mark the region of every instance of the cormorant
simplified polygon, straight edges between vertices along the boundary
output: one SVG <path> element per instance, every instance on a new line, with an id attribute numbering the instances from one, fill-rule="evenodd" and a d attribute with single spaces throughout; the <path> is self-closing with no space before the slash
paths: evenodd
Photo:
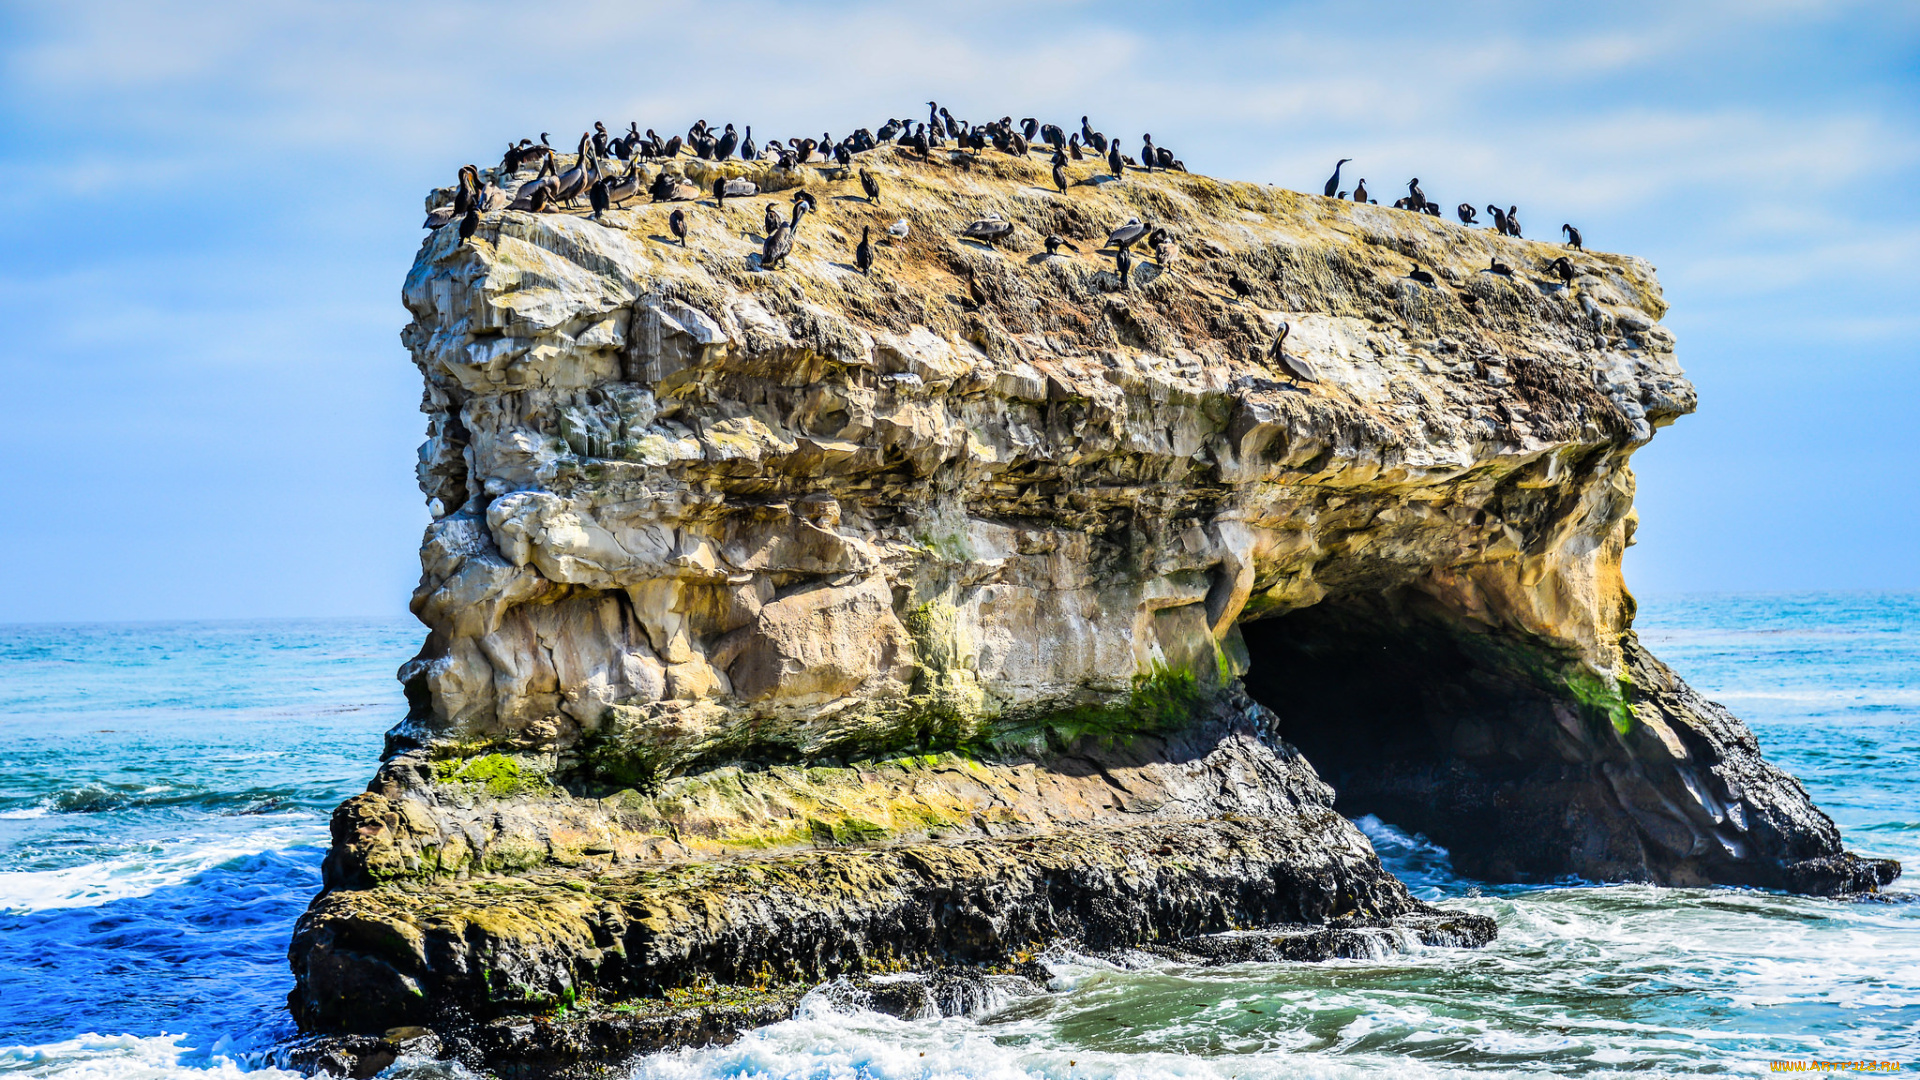
<path id="1" fill-rule="evenodd" d="M 603 122 L 595 121 L 593 125 L 592 144 L 596 154 L 602 157 L 608 156 L 609 148 L 609 139 L 607 130 Z"/>
<path id="2" fill-rule="evenodd" d="M 1415 262 L 1413 270 L 1406 276 L 1419 283 L 1430 286 L 1437 286 L 1436 278 L 1429 272 L 1422 269 Z"/>
<path id="3" fill-rule="evenodd" d="M 912 144 L 913 148 L 924 160 L 929 158 L 931 146 L 927 134 L 926 127 L 922 125 L 916 129 Z"/>
<path id="4" fill-rule="evenodd" d="M 862 237 L 855 251 L 855 263 L 863 274 L 869 274 L 874 261 L 874 254 L 870 239 L 870 226 L 863 225 Z"/>
<path id="5" fill-rule="evenodd" d="M 1069 186 L 1067 171 L 1062 163 L 1055 163 L 1052 168 L 1052 179 L 1059 193 L 1064 194 Z"/>
<path id="6" fill-rule="evenodd" d="M 594 220 L 598 221 L 603 213 L 611 207 L 608 191 L 610 181 L 605 178 L 594 183 L 589 191 L 589 200 L 592 211 L 591 216 Z"/>
<path id="7" fill-rule="evenodd" d="M 1252 295 L 1253 287 L 1235 270 L 1229 273 L 1227 285 L 1239 298 L 1244 299 Z"/>
<path id="8" fill-rule="evenodd" d="M 1143 135 L 1143 145 L 1141 157 L 1142 167 L 1151 172 L 1158 161 L 1156 150 L 1150 133 Z"/>
<path id="9" fill-rule="evenodd" d="M 1419 180 L 1416 176 L 1408 183 L 1409 193 L 1409 208 L 1419 212 L 1424 211 L 1428 201 L 1419 185 Z"/>
<path id="10" fill-rule="evenodd" d="M 869 203 L 874 205 L 878 204 L 881 188 L 878 178 L 869 170 L 864 168 L 858 171 L 862 188 Z"/>
<path id="11" fill-rule="evenodd" d="M 1119 278 L 1122 289 L 1130 289 L 1130 277 L 1132 262 L 1130 251 L 1125 247 L 1120 247 L 1116 253 L 1116 272 Z"/>
<path id="12" fill-rule="evenodd" d="M 745 130 L 745 136 L 739 151 L 742 159 L 751 161 L 758 157 L 758 149 L 752 136 L 751 125 L 746 125 Z"/>
<path id="13" fill-rule="evenodd" d="M 1079 161 L 1083 160 L 1083 154 L 1078 134 L 1069 138 L 1067 145 L 1067 151 L 1071 160 L 1075 161 Z"/>
<path id="14" fill-rule="evenodd" d="M 685 248 L 688 232 L 688 221 L 684 208 L 675 208 L 669 218 L 669 230 L 680 242 Z"/>
<path id="15" fill-rule="evenodd" d="M 1030 144 L 1035 138 L 1039 129 L 1039 123 L 1036 118 L 1028 117 L 1021 120 L 1021 129 L 1022 135 Z"/>
<path id="16" fill-rule="evenodd" d="M 1496 257 L 1492 257 L 1487 271 L 1500 276 L 1511 278 L 1513 274 L 1513 270 L 1510 266 L 1499 261 Z"/>
<path id="17" fill-rule="evenodd" d="M 1129 247 L 1147 234 L 1150 229 L 1134 216 L 1121 226 L 1111 231 L 1106 244 L 1124 249 Z"/>
<path id="18" fill-rule="evenodd" d="M 1575 227 L 1569 224 L 1563 224 L 1561 228 L 1568 238 L 1569 245 L 1576 250 L 1583 250 L 1583 243 L 1580 231 Z"/>
<path id="19" fill-rule="evenodd" d="M 1517 206 L 1510 206 L 1506 214 L 1506 224 L 1509 235 L 1518 238 L 1522 237 L 1521 225 L 1517 216 Z"/>
<path id="20" fill-rule="evenodd" d="M 1477 212 L 1470 204 L 1462 203 L 1457 206 L 1457 214 L 1462 223 L 1470 226 L 1476 224 Z"/>
<path id="21" fill-rule="evenodd" d="M 1339 189 L 1341 167 L 1354 159 L 1340 159 L 1332 175 L 1326 183 L 1324 190 L 1325 196 L 1330 198 L 1335 196 Z"/>
<path id="22" fill-rule="evenodd" d="M 1575 269 L 1566 257 L 1562 256 L 1557 258 L 1547 267 L 1567 285 L 1578 275 Z"/>
<path id="23" fill-rule="evenodd" d="M 814 194 L 803 188 L 793 191 L 792 200 L 795 204 L 806 203 L 809 212 L 818 212 L 817 200 Z"/>
<path id="24" fill-rule="evenodd" d="M 1365 185 L 1366 181 L 1362 178 L 1354 190 L 1352 197 L 1353 201 L 1363 203 L 1367 202 L 1368 198 Z"/>
<path id="25" fill-rule="evenodd" d="M 764 226 L 763 231 L 766 235 L 770 235 L 779 229 L 783 223 L 777 211 L 777 203 L 769 202 L 766 207 L 763 222 Z"/>
<path id="26" fill-rule="evenodd" d="M 478 205 L 469 209 L 461 220 L 458 231 L 460 237 L 462 241 L 470 240 L 476 233 L 481 220 Z"/>
<path id="27" fill-rule="evenodd" d="M 727 124 L 723 133 L 714 146 L 713 155 L 716 160 L 726 161 L 731 158 L 740 141 L 739 137 L 732 124 Z"/>
<path id="28" fill-rule="evenodd" d="M 1509 235 L 1506 213 L 1496 206 L 1489 204 L 1486 208 L 1492 218 L 1497 232 L 1501 235 Z"/>
<path id="29" fill-rule="evenodd" d="M 792 250 L 794 228 L 801 212 L 796 205 L 794 224 L 781 224 L 766 237 L 763 243 L 760 266 L 762 270 L 772 270 L 780 267 Z"/>
<path id="30" fill-rule="evenodd" d="M 1116 180 L 1123 178 L 1124 158 L 1117 143 L 1110 143 L 1107 149 L 1107 161 L 1110 173 Z"/>
<path id="31" fill-rule="evenodd" d="M 1082 139 L 1086 144 L 1091 145 L 1094 143 L 1095 133 L 1091 128 L 1088 115 L 1083 115 L 1080 135 Z"/>
<path id="32" fill-rule="evenodd" d="M 975 268 L 969 264 L 967 280 L 968 298 L 973 308 L 978 309 L 983 308 L 987 305 L 988 297 L 977 281 Z"/>
<path id="33" fill-rule="evenodd" d="M 1064 247 L 1072 251 L 1078 252 L 1077 247 L 1057 234 L 1050 234 L 1045 240 L 1046 253 L 1051 256 L 1057 254 L 1059 249 Z"/>

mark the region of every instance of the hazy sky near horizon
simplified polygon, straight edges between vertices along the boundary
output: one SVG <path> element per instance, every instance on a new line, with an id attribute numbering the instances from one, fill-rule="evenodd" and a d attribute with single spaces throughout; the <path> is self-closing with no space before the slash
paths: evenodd
<path id="1" fill-rule="evenodd" d="M 696 118 L 753 125 L 758 137 L 844 132 L 941 101 L 962 116 L 1080 117 L 1132 141 L 1148 130 L 1198 171 L 1316 191 L 1337 157 L 1389 197 L 1415 174 L 1436 201 L 1518 204 L 1531 236 L 1572 220 L 1594 247 L 1645 255 L 1661 271 L 1680 352 L 1703 404 L 1637 455 L 1641 525 L 1627 573 L 1637 591 L 1919 588 L 1920 302 L 1920 4 L 1775 0 L 1643 3 L 951 4 L 819 3 L 472 3 L 67 0 L 0 4 L 0 156 L 13 193 L 1 209 L 0 451 L 6 454 L 0 622 L 370 614 L 404 611 L 426 515 L 411 470 L 423 431 L 417 374 L 399 343 L 401 282 L 421 239 L 422 195 L 466 161 L 493 162 L 508 139 L 548 131 L 563 145 L 594 120 L 681 132 Z"/>

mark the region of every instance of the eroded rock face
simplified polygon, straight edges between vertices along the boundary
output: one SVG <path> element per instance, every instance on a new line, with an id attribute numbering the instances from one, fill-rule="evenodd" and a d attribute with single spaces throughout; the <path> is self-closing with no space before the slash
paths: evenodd
<path id="1" fill-rule="evenodd" d="M 1650 266 L 1635 258 L 1582 252 L 1569 285 L 1534 270 L 1565 251 L 1413 214 L 1174 172 L 1086 182 L 1056 196 L 1039 158 L 918 159 L 887 148 L 862 156 L 887 193 L 872 207 L 844 170 L 677 163 L 703 186 L 722 172 L 820 196 L 783 270 L 756 266 L 765 197 L 693 206 L 687 246 L 663 242 L 665 208 L 489 216 L 471 242 L 446 229 L 428 238 L 406 283 L 406 343 L 427 384 L 419 479 L 432 509 L 413 608 L 432 632 L 402 674 L 412 707 L 378 781 L 337 814 L 328 885 L 295 940 L 296 1012 L 308 1026 L 357 1025 L 352 986 L 411 1015 L 444 1000 L 496 1011 L 593 987 L 645 994 L 701 975 L 735 979 L 761 961 L 798 980 L 864 970 L 884 939 L 915 963 L 1001 963 L 1032 934 L 1129 947 L 1278 921 L 1306 927 L 1244 947 L 1286 956 L 1340 918 L 1430 918 L 1383 870 L 1290 739 L 1330 754 L 1348 799 L 1451 808 L 1411 823 L 1452 844 L 1474 829 L 1512 836 L 1460 847 L 1487 874 L 1770 884 L 1825 892 L 1873 888 L 1895 868 L 1845 857 L 1831 822 L 1757 752 L 1739 721 L 1702 701 L 1636 645 L 1620 562 L 1634 525 L 1629 454 L 1693 405 Z M 1108 229 L 1137 215 L 1175 236 L 1122 282 L 1096 249 Z M 1417 706 L 1367 714 L 1378 756 L 1332 736 L 1345 686 L 1358 702 L 1395 687 Z M 908 220 L 910 239 L 883 244 L 870 277 L 847 265 L 862 226 Z M 872 888 L 830 897 L 779 882 L 855 867 Z M 954 238 L 967 221 L 992 212 L 1016 223 L 999 248 Z M 665 899 L 697 880 L 712 920 L 682 925 Z M 1316 613 L 1378 654 L 1296 632 Z M 1438 641 L 1459 655 L 1442 677 L 1411 660 Z M 509 920 L 480 883 L 503 878 L 521 890 Z M 1285 350 L 1319 375 L 1303 383 L 1274 354 L 1283 320 Z M 1049 232 L 1080 243 L 1076 258 L 1037 254 Z M 1481 271 L 1493 256 L 1520 269 L 1512 279 Z"/>

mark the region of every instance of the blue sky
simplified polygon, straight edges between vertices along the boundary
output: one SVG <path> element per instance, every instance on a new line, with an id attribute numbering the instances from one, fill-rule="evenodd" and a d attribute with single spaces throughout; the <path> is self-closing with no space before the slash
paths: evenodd
<path id="1" fill-rule="evenodd" d="M 403 612 L 425 515 L 411 472 L 422 431 L 418 379 L 398 341 L 401 280 L 420 240 L 421 196 L 463 162 L 494 160 L 507 140 L 547 130 L 562 144 L 594 120 L 681 131 L 696 118 L 750 124 L 764 138 L 874 125 L 937 98 L 963 116 L 1093 117 L 1106 132 L 1153 132 L 1198 171 L 1316 191 L 1336 157 L 1389 193 L 1414 174 L 1437 202 L 1517 203 L 1532 235 L 1573 220 L 1594 247 L 1646 255 L 1661 271 L 1683 360 L 1703 404 L 1638 455 L 1642 525 L 1627 571 L 1637 591 L 1920 588 L 1920 485 L 1913 462 L 1920 421 L 1920 4 L 1798 0 L 1684 3 L 898 4 L 741 2 L 524 4 L 59 2 L 0 4 L 0 152 L 11 196 L 0 203 L 0 452 L 5 455 L 0 622 L 363 614 Z"/>

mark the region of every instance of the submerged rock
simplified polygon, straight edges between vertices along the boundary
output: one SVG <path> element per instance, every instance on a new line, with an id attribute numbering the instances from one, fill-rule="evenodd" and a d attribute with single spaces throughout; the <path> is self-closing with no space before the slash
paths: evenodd
<path id="1" fill-rule="evenodd" d="M 462 1030 L 476 1060 L 545 1069 L 709 1038 L 785 1013 L 800 989 L 826 981 L 909 1011 L 940 1010 L 1053 941 L 1209 962 L 1321 958 L 1408 943 L 1483 945 L 1492 924 L 1415 901 L 1343 816 L 1373 812 L 1452 848 L 1464 871 L 1498 881 L 1579 877 L 1858 893 L 1886 883 L 1898 867 L 1843 853 L 1835 827 L 1726 710 L 1701 699 L 1639 645 L 1619 562 L 1633 530 L 1631 452 L 1695 405 L 1645 261 L 1585 251 L 1570 283 L 1532 272 L 1563 250 L 1397 211 L 1170 171 L 1054 192 L 1044 163 L 1006 154 L 925 162 L 885 148 L 862 156 L 888 191 L 886 211 L 830 196 L 849 171 L 675 163 L 705 190 L 721 170 L 776 192 L 804 183 L 822 196 L 780 271 L 758 268 L 763 201 L 691 206 L 687 244 L 663 242 L 665 206 L 576 215 L 497 212 L 470 239 L 434 232 L 407 277 L 405 341 L 426 382 L 419 478 L 432 510 L 413 609 L 431 632 L 401 674 L 411 707 L 373 784 L 335 813 L 323 893 L 291 944 L 294 1014 L 306 1031 L 376 1031 L 404 1021 Z M 1169 229 L 1189 256 L 1115 279 L 1104 256 L 1046 256 L 1040 239 L 1056 233 L 1090 250 L 1129 216 Z M 911 224 L 864 275 L 845 264 L 863 225 Z M 959 238 L 965 223 L 996 213 L 1014 226 L 996 247 Z M 975 975 L 875 983 L 875 976 L 964 969 Z M 1511 279 L 1481 272 L 1493 255 L 1520 269 Z"/>

